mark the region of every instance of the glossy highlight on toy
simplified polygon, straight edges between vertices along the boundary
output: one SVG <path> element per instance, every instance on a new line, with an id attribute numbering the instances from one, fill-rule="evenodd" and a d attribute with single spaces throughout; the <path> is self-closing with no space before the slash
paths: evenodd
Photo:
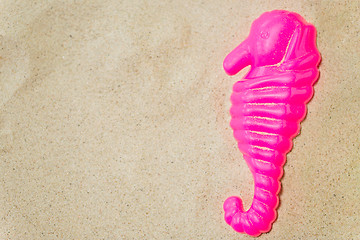
<path id="1" fill-rule="evenodd" d="M 318 67 L 321 58 L 316 46 L 316 30 L 314 26 L 306 22 L 299 14 L 282 10 L 275 10 L 263 14 L 253 22 L 249 36 L 225 58 L 223 66 L 227 74 L 234 75 L 247 66 L 251 66 L 249 72 L 239 81 L 234 84 L 231 99 L 232 104 L 230 112 L 231 116 L 231 126 L 239 149 L 243 154 L 245 160 L 254 177 L 254 195 L 251 207 L 245 212 L 240 197 L 231 196 L 224 202 L 225 220 L 235 231 L 255 236 L 270 231 L 271 227 L 277 216 L 278 196 L 281 186 L 280 180 L 283 174 L 283 166 L 286 161 L 286 154 L 292 149 L 292 139 L 299 133 L 301 121 L 306 117 L 306 105 L 312 97 L 314 92 L 313 86 L 319 75 Z"/>

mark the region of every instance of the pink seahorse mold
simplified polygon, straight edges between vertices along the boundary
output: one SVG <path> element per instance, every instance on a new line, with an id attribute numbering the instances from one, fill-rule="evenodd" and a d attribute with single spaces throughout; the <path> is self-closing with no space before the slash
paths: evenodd
<path id="1" fill-rule="evenodd" d="M 251 65 L 250 70 L 243 79 L 234 84 L 231 98 L 232 106 L 230 111 L 232 119 L 230 123 L 239 149 L 242 153 L 253 175 L 255 185 L 253 202 L 249 210 L 244 211 L 241 199 L 233 195 L 224 202 L 225 220 L 236 231 L 256 236 L 269 231 L 277 216 L 276 208 L 279 202 L 278 195 L 281 187 L 280 180 L 283 174 L 283 166 L 286 160 L 286 154 L 292 149 L 292 139 L 299 133 L 301 121 L 306 117 L 306 103 L 313 97 L 313 86 L 319 75 L 317 67 L 321 58 L 316 46 L 316 32 L 315 27 L 308 23 L 297 13 L 280 10 L 276 10 L 263 14 L 253 22 L 249 36 L 225 58 L 223 66 L 228 75 L 234 75 L 246 66 Z"/>

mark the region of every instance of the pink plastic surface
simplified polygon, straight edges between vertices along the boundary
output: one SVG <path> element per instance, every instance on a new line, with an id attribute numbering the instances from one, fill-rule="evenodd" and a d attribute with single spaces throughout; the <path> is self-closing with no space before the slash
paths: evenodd
<path id="1" fill-rule="evenodd" d="M 319 74 L 317 67 L 320 61 L 320 55 L 316 47 L 316 29 L 296 13 L 280 10 L 276 10 L 263 14 L 253 22 L 249 36 L 225 58 L 223 65 L 226 72 L 230 75 L 236 74 L 246 66 L 251 65 L 250 71 L 239 81 L 234 84 L 231 98 L 232 106 L 230 111 L 232 119 L 230 124 L 233 130 L 234 136 L 238 143 L 238 148 L 242 153 L 253 175 L 255 185 L 253 202 L 249 210 L 244 211 L 241 198 L 233 196 L 227 199 L 224 204 L 225 220 L 235 231 L 257 236 L 270 230 L 277 216 L 276 208 L 279 202 L 278 196 L 281 186 L 280 180 L 283 174 L 283 166 L 286 160 L 286 154 L 292 149 L 292 139 L 299 133 L 301 121 L 306 117 L 306 103 L 313 97 L 313 85 L 318 78 Z"/>

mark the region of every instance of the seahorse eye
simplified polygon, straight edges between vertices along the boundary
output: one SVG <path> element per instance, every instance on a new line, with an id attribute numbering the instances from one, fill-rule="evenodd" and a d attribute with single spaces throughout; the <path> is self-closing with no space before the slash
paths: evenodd
<path id="1" fill-rule="evenodd" d="M 262 37 L 260 38 L 267 39 L 268 39 L 270 34 L 269 33 L 268 31 L 262 31 L 260 35 Z"/>

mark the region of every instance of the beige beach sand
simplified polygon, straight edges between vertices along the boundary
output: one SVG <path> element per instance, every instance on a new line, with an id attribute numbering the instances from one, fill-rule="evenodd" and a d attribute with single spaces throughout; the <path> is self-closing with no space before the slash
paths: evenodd
<path id="1" fill-rule="evenodd" d="M 253 191 L 252 177 L 235 143 L 229 124 L 230 95 L 233 83 L 243 75 L 245 71 L 234 77 L 227 76 L 222 69 L 222 60 L 248 33 L 251 22 L 263 12 L 275 9 L 285 9 L 298 12 L 317 27 L 318 34 L 318 46 L 323 58 L 320 68 L 321 76 L 315 87 L 315 95 L 308 107 L 308 115 L 289 155 L 282 184 L 281 201 L 277 219 L 270 233 L 262 235 L 259 239 L 360 239 L 360 160 L 360 65 L 359 39 L 360 1 L 299 1 L 295 0 L 275 1 L 139 1 L 95 0 L 47 1 L 21 0 L 0 2 L 0 239 L 253 239 L 235 232 L 223 221 L 222 203 L 229 195 L 240 195 L 247 207 L 251 203 Z"/>

